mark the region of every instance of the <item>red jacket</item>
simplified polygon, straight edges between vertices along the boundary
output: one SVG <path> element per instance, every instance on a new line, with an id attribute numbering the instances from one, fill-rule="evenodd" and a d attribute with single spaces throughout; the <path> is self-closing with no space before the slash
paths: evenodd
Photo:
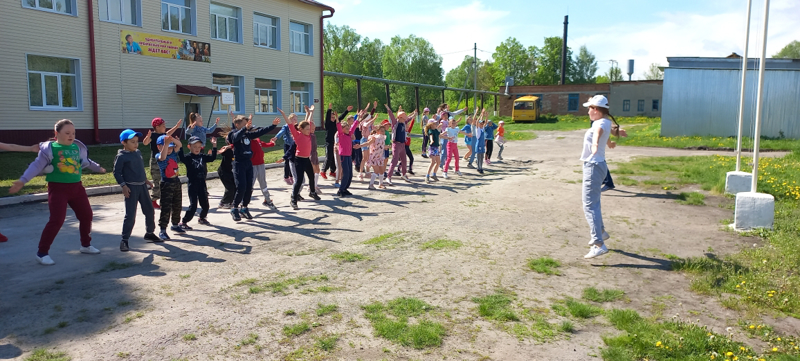
<path id="1" fill-rule="evenodd" d="M 411 121 L 407 123 L 406 136 L 405 145 L 410 147 L 411 139 L 409 136 L 410 135 L 414 125 L 415 121 L 415 119 L 412 119 Z"/>
<path id="2" fill-rule="evenodd" d="M 275 146 L 274 142 L 264 142 L 258 138 L 250 140 L 250 144 L 251 148 L 253 154 L 251 159 L 252 165 L 260 165 L 264 164 L 264 153 L 263 148 L 267 148 Z"/>

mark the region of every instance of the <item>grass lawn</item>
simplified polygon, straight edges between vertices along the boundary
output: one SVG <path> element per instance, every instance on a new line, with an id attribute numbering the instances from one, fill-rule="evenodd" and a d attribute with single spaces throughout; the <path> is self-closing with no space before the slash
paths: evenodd
<path id="1" fill-rule="evenodd" d="M 736 149 L 736 137 L 685 136 L 677 137 L 664 137 L 660 136 L 661 128 L 660 122 L 643 126 L 630 127 L 621 120 L 618 120 L 623 128 L 627 131 L 629 137 L 619 138 L 611 137 L 620 145 L 658 147 L 681 148 L 689 148 L 693 147 L 698 148 L 704 147 L 710 149 L 721 149 L 725 150 Z M 760 145 L 760 149 L 765 150 L 800 150 L 800 140 L 788 139 L 771 139 L 762 137 Z M 753 145 L 753 138 L 743 138 L 743 149 L 751 149 Z"/>

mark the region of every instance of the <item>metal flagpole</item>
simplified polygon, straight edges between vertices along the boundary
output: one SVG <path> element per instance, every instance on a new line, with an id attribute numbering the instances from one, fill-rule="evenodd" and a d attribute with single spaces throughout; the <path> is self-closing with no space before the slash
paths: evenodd
<path id="1" fill-rule="evenodd" d="M 756 194 L 757 190 L 758 175 L 760 138 L 762 121 L 763 90 L 765 67 L 765 63 L 767 40 L 769 9 L 769 4 L 770 0 L 765 0 L 763 27 L 763 31 L 762 48 L 760 57 L 760 61 L 757 96 L 756 113 L 754 140 L 754 147 L 753 166 L 751 186 L 751 192 Z"/>
<path id="2" fill-rule="evenodd" d="M 751 13 L 752 0 L 748 0 L 747 5 L 747 14 L 745 38 L 744 52 L 742 66 L 742 74 L 741 89 L 739 113 L 737 145 L 736 164 L 736 170 L 737 172 L 741 170 L 741 154 L 742 148 L 743 126 L 746 92 L 746 83 L 749 43 L 749 36 Z"/>

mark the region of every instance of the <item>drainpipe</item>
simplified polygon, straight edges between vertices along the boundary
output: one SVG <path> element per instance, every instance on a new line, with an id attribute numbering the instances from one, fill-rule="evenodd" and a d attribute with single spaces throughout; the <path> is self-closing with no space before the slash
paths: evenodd
<path id="1" fill-rule="evenodd" d="M 327 109 L 325 105 L 324 92 L 324 27 L 324 19 L 332 17 L 335 11 L 331 8 L 330 10 L 330 14 L 321 16 L 320 19 L 319 33 L 320 53 L 319 60 L 320 58 L 320 112 L 319 114 L 325 114 L 325 109 Z M 325 120 L 323 115 L 321 123 L 321 127 L 325 130 Z"/>
<path id="2" fill-rule="evenodd" d="M 90 62 L 92 103 L 94 134 L 94 142 L 100 144 L 99 121 L 99 117 L 97 97 L 97 81 L 96 60 L 96 56 L 94 32 L 94 21 L 93 0 L 87 0 L 87 9 L 89 30 Z"/>

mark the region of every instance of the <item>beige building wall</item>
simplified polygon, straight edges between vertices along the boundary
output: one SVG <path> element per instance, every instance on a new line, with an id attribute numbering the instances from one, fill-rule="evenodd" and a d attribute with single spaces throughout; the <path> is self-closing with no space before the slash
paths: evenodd
<path id="1" fill-rule="evenodd" d="M 226 0 L 218 3 L 241 8 L 241 44 L 210 39 L 210 0 L 196 0 L 196 35 L 184 35 L 161 30 L 161 1 L 142 0 L 142 26 L 123 25 L 99 20 L 98 0 L 94 0 L 94 11 L 99 115 L 100 129 L 148 128 L 151 118 L 161 117 L 171 124 L 184 117 L 184 103 L 190 102 L 189 96 L 176 94 L 176 84 L 212 87 L 213 73 L 241 76 L 243 109 L 237 109 L 237 114 L 249 115 L 255 110 L 254 87 L 255 77 L 281 80 L 281 108 L 290 109 L 290 81 L 313 82 L 312 102 L 321 98 L 320 69 L 319 20 L 322 8 L 291 0 Z M 11 0 L 14 6 L 6 6 L 0 14 L 0 30 L 2 42 L 0 79 L 5 85 L 0 105 L 5 110 L 0 129 L 51 129 L 56 119 L 71 118 L 79 129 L 93 129 L 87 10 L 85 2 L 77 1 L 77 17 L 24 8 L 18 0 Z M 81 111 L 58 112 L 29 110 L 25 52 L 51 56 L 79 58 L 81 66 Z M 211 63 L 196 62 L 121 53 L 120 31 L 127 31 L 189 39 L 211 44 Z M 266 14 L 280 19 L 280 51 L 253 46 L 253 12 Z M 312 56 L 290 52 L 290 20 L 312 25 Z M 226 113 L 210 115 L 213 98 L 194 98 L 191 102 L 200 104 L 206 123 L 213 122 L 216 116 L 227 119 Z M 255 125 L 267 125 L 275 118 L 276 114 L 254 114 Z M 316 123 L 321 124 L 323 106 L 316 104 L 318 109 L 315 116 Z M 32 23 L 49 26 L 28 26 Z M 24 119 L 24 127 L 18 122 Z"/>
<path id="2" fill-rule="evenodd" d="M 612 114 L 616 116 L 636 116 L 661 117 L 663 85 L 663 81 L 658 80 L 656 81 L 630 81 L 616 82 L 612 84 L 610 89 L 609 103 Z M 638 100 L 644 100 L 644 111 L 638 111 Z M 624 111 L 624 100 L 630 100 L 630 110 Z M 658 101 L 658 109 L 653 111 L 653 100 Z"/>

